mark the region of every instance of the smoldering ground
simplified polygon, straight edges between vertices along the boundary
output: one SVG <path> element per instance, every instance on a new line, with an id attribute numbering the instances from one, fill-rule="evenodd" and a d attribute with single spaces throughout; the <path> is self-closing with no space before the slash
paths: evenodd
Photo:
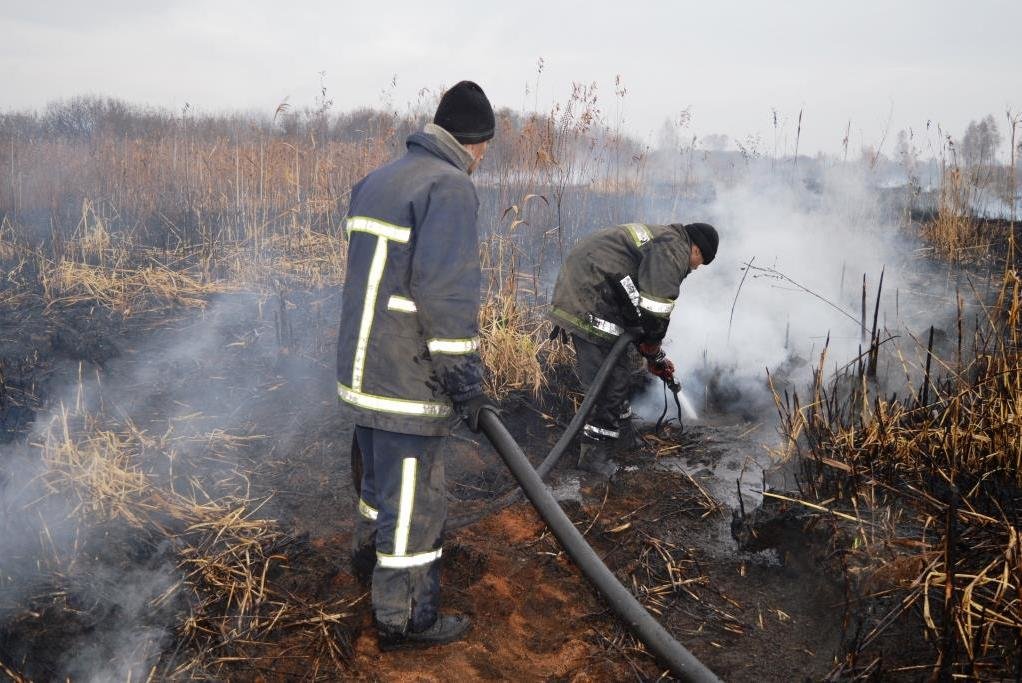
<path id="1" fill-rule="evenodd" d="M 808 380 L 810 366 L 817 364 L 826 345 L 830 371 L 856 357 L 869 340 L 863 338 L 862 298 L 865 279 L 867 335 L 872 326 L 881 274 L 883 281 L 877 325 L 899 340 L 910 364 L 919 358 L 914 340 L 932 324 L 943 328 L 956 314 L 955 290 L 965 282 L 922 257 L 918 243 L 905 232 L 901 217 L 882 210 L 864 172 L 846 169 L 826 171 L 813 190 L 800 180 L 754 170 L 740 183 L 717 187 L 715 199 L 688 219 L 715 223 L 722 240 L 715 261 L 690 275 L 683 283 L 665 343 L 684 384 L 700 403 L 753 418 L 772 405 L 765 377 L 768 369 L 785 385 Z M 716 396 L 705 391 L 708 382 L 725 378 Z"/>
<path id="2" fill-rule="evenodd" d="M 683 217 L 669 216 L 663 206 L 652 208 L 660 220 L 713 222 L 722 238 L 715 261 L 691 274 L 682 285 L 665 344 L 667 355 L 674 360 L 683 389 L 701 420 L 682 419 L 692 427 L 707 419 L 716 426 L 745 423 L 752 442 L 724 456 L 713 475 L 722 482 L 712 490 L 724 500 L 734 501 L 734 477 L 742 472 L 744 488 L 756 499 L 762 486 L 762 469 L 771 466 L 770 451 L 777 448 L 775 395 L 803 391 L 821 362 L 827 377 L 862 361 L 875 328 L 881 343 L 875 383 L 903 394 L 918 390 L 925 367 L 929 326 L 935 326 L 934 367 L 956 353 L 954 337 L 960 315 L 973 320 L 978 313 L 972 305 L 959 310 L 959 293 L 983 288 L 960 271 L 934 263 L 905 224 L 905 214 L 883 202 L 868 167 L 845 167 L 776 170 L 771 162 L 751 163 L 738 182 L 715 181 L 714 199 Z M 664 409 L 673 417 L 676 408 L 653 380 L 633 405 L 645 420 L 655 421 Z"/>
<path id="3" fill-rule="evenodd" d="M 225 499 L 250 503 L 261 519 L 279 519 L 288 515 L 251 473 L 281 467 L 298 435 L 306 434 L 332 411 L 333 368 L 327 361 L 340 309 L 334 291 L 325 290 L 312 295 L 229 294 L 212 300 L 204 310 L 180 311 L 154 329 L 134 329 L 131 322 L 97 332 L 116 340 L 121 354 L 99 365 L 65 358 L 53 372 L 67 383 L 48 397 L 28 436 L 3 446 L 0 452 L 0 603 L 1 659 L 37 679 L 122 680 L 147 677 L 155 667 L 172 665 L 171 645 L 182 642 L 181 626 L 195 598 L 188 587 L 189 571 L 181 556 L 187 521 L 153 504 L 153 500 L 190 500 L 201 506 Z M 304 296 L 300 307 L 291 300 Z"/>
<path id="4" fill-rule="evenodd" d="M 196 597 L 187 586 L 196 565 L 183 562 L 180 532 L 200 523 L 144 507 L 142 524 L 124 517 L 134 503 L 153 493 L 180 495 L 201 505 L 227 499 L 287 528 L 292 509 L 315 510 L 294 523 L 323 532 L 350 515 L 350 493 L 339 490 L 350 428 L 334 419 L 333 347 L 340 308 L 336 288 L 310 292 L 217 295 L 203 311 L 176 311 L 145 330 L 126 325 L 96 333 L 110 353 L 74 353 L 90 315 L 80 310 L 76 333 L 51 334 L 51 346 L 67 356 L 48 383 L 46 403 L 37 413 L 31 435 L 2 449 L 4 533 L 0 541 L 3 604 L 5 618 L 0 658 L 39 678 L 143 678 L 156 666 L 158 675 L 169 672 L 188 642 L 182 626 Z M 793 388 L 806 378 L 829 336 L 828 369 L 858 355 L 861 337 L 862 274 L 866 274 L 869 318 L 881 271 L 885 278 L 878 325 L 897 337 L 907 360 L 903 367 L 892 352 L 884 374 L 917 373 L 920 332 L 944 317 L 958 283 L 928 266 L 899 233 L 897 220 L 880 212 L 867 175 L 838 171 L 820 174 L 809 190 L 801 176 L 754 170 L 717 184 L 701 203 L 645 196 L 634 200 L 627 215 L 620 206 L 574 207 L 579 228 L 595 229 L 617 221 L 684 222 L 703 220 L 717 224 L 723 238 L 717 260 L 683 283 L 667 347 L 699 412 L 769 422 L 773 406 L 764 370 Z M 535 202 L 534 228 L 545 234 L 555 213 Z M 113 496 L 99 494 L 116 474 L 120 485 Z M 661 396 L 653 393 L 647 416 L 659 413 Z M 548 260 L 541 275 L 550 282 L 557 273 Z M 70 482 L 69 469 L 89 475 Z M 482 222 L 494 225 L 502 219 L 490 214 Z M 103 470 L 105 459 L 118 466 Z"/>

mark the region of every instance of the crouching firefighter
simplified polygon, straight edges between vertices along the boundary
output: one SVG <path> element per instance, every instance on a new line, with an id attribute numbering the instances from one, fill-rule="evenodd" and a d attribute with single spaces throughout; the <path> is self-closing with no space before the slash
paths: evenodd
<path id="1" fill-rule="evenodd" d="M 699 266 L 713 261 L 718 245 L 718 234 L 714 227 L 704 223 L 657 225 L 630 223 L 600 230 L 582 239 L 567 255 L 556 282 L 549 316 L 555 326 L 552 336 L 569 334 L 576 353 L 576 373 L 584 387 L 590 385 L 617 337 L 628 327 L 642 327 L 637 349 L 646 358 L 649 371 L 669 383 L 673 382 L 674 365 L 664 357 L 661 347 L 682 281 Z M 631 416 L 628 400 L 629 356 L 623 353 L 584 427 L 578 468 L 609 477 L 618 470 L 611 457 L 611 451 L 620 435 L 620 423 Z"/>
<path id="2" fill-rule="evenodd" d="M 432 123 L 408 138 L 406 155 L 372 172 L 352 188 L 346 226 L 349 242 L 338 346 L 338 390 L 342 416 L 353 421 L 363 469 L 352 560 L 355 574 L 365 580 L 371 572 L 373 613 L 381 650 L 446 643 L 461 638 L 469 628 L 469 617 L 439 613 L 441 536 L 446 520 L 444 454 L 451 429 L 461 417 L 476 432 L 481 411 L 494 408 L 482 391 L 483 370 L 478 349 L 478 319 L 481 281 L 477 228 L 478 197 L 469 176 L 479 165 L 494 131 L 494 113 L 480 86 L 464 80 L 444 93 Z"/>

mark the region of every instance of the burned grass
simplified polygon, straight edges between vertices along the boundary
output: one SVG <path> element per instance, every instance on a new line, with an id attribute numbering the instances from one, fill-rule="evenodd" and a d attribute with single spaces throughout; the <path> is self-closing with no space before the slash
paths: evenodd
<path id="1" fill-rule="evenodd" d="M 812 566 L 818 549 L 804 543 L 798 551 L 800 561 L 782 565 L 767 556 L 736 555 L 726 537 L 724 509 L 691 475 L 658 466 L 655 451 L 644 449 L 624 457 L 631 466 L 602 499 L 598 492 L 583 505 L 578 523 L 607 564 L 669 631 L 706 665 L 729 681 L 814 679 L 827 670 L 838 643 L 839 629 L 830 612 L 841 600 L 841 592 L 834 578 Z M 598 629 L 598 641 L 610 652 L 623 653 L 646 679 L 656 670 L 638 642 L 616 621 Z M 812 589 L 810 593 L 790 590 L 795 582 Z M 697 443 L 682 437 L 686 449 L 695 448 Z"/>
<path id="2" fill-rule="evenodd" d="M 1022 502 L 1022 382 L 1022 323 L 1019 278 L 1009 267 L 991 299 L 980 301 L 970 339 L 960 338 L 970 329 L 959 324 L 956 360 L 937 357 L 931 328 L 921 383 L 909 386 L 900 398 L 877 385 L 875 370 L 880 341 L 874 329 L 872 346 L 862 359 L 829 381 L 818 370 L 807 402 L 794 393 L 778 396 L 778 406 L 791 457 L 799 471 L 800 492 L 774 497 L 782 514 L 824 521 L 839 528 L 834 536 L 846 573 L 869 608 L 858 610 L 845 654 L 829 676 L 837 680 L 881 675 L 912 680 L 924 676 L 999 680 L 1019 673 L 1018 655 L 1022 634 L 1022 564 L 1018 532 Z M 916 644 L 895 653 L 883 646 L 893 632 Z"/>
<path id="3" fill-rule="evenodd" d="M 328 627 L 347 617 L 349 605 L 331 599 L 302 600 L 281 583 L 282 575 L 307 554 L 308 539 L 287 533 L 278 522 L 259 513 L 268 500 L 247 497 L 248 477 L 236 468 L 230 454 L 246 439 L 224 433 L 155 437 L 129 423 L 115 430 L 95 413 L 63 408 L 43 430 L 40 442 L 30 446 L 38 454 L 38 471 L 28 484 L 31 493 L 23 507 L 5 514 L 5 532 L 28 540 L 6 565 L 5 592 L 14 598 L 3 618 L 5 660 L 16 664 L 30 678 L 103 675 L 166 679 L 222 678 L 268 639 L 276 641 L 279 633 L 307 629 L 327 639 L 315 645 L 328 655 L 340 648 Z M 183 459 L 168 477 L 165 464 L 178 451 L 224 461 L 223 471 L 235 475 L 204 483 L 199 472 L 209 469 Z M 198 437 L 203 443 L 198 453 L 192 442 Z"/>
<path id="4" fill-rule="evenodd" d="M 0 485 L 23 495 L 4 497 L 4 539 L 20 539 L 0 570 L 0 671 L 12 678 L 371 680 L 380 678 L 655 679 L 663 673 L 585 584 L 529 508 L 516 505 L 455 533 L 445 553 L 445 601 L 476 618 L 469 640 L 437 651 L 383 656 L 374 645 L 367 592 L 345 570 L 353 500 L 346 463 L 350 429 L 333 418 L 332 350 L 344 251 L 339 204 L 344 189 L 391 154 L 396 122 L 373 122 L 373 142 L 241 130 L 232 141 L 183 120 L 164 133 L 130 139 L 98 131 L 94 140 L 12 139 L 12 194 L 0 223 L 0 257 L 9 275 L 0 283 L 0 424 L 19 455 L 0 463 Z M 702 660 L 728 680 L 954 675 L 992 678 L 1006 671 L 1018 620 L 1017 471 L 1018 342 L 1001 320 L 1018 320 L 1018 283 L 1006 281 L 1003 298 L 986 309 L 975 361 L 927 370 L 925 388 L 896 400 L 869 383 L 874 351 L 833 391 L 818 373 L 808 406 L 793 397 L 780 405 L 784 426 L 802 457 L 804 489 L 768 495 L 767 524 L 750 526 L 759 552 L 735 553 L 723 507 L 701 475 L 664 465 L 680 454 L 703 467 L 713 459 L 714 426 L 645 438 L 646 446 L 622 455 L 629 467 L 609 488 L 562 468 L 559 488 L 577 491 L 568 513 L 625 584 Z M 539 305 L 544 259 L 567 248 L 585 225 L 626 215 L 643 180 L 641 159 L 626 181 L 601 181 L 604 194 L 573 186 L 595 168 L 606 147 L 589 134 L 596 98 L 579 90 L 575 109 L 497 138 L 515 141 L 492 174 L 507 223 L 485 247 L 490 287 L 481 322 L 483 357 L 493 371 L 488 389 L 503 400 L 516 435 L 536 458 L 543 453 L 580 400 L 567 347 L 546 342 Z M 995 228 L 965 221 L 962 188 L 949 185 L 941 221 L 930 230 L 934 251 L 965 264 L 1001 255 Z M 460 433 L 463 452 L 450 467 L 454 503 L 482 501 L 512 484 L 492 453 Z M 727 411 L 730 396 L 708 381 L 708 405 Z M 219 319 L 231 302 L 243 304 L 228 325 Z"/>
<path id="5" fill-rule="evenodd" d="M 4 536 L 31 539 L 20 567 L 5 564 L 2 662 L 18 675 L 40 679 L 102 671 L 115 678 L 164 679 L 370 680 L 379 676 L 488 677 L 612 679 L 659 677 L 657 665 L 610 615 L 527 506 L 516 506 L 454 533 L 445 556 L 445 607 L 472 614 L 476 626 L 467 642 L 425 653 L 381 655 L 373 638 L 368 594 L 346 571 L 353 497 L 346 465 L 350 428 L 333 420 L 329 354 L 337 320 L 320 314 L 321 298 L 291 294 L 281 301 L 293 331 L 282 338 L 278 301 L 231 294 L 213 298 L 205 308 L 153 328 L 143 317 L 116 317 L 117 355 L 99 365 L 68 357 L 74 390 L 62 393 L 49 420 L 31 441 L 28 459 L 40 468 L 32 478 L 39 491 L 20 499 L 4 520 L 30 525 Z M 655 450 L 629 454 L 637 467 L 609 489 L 585 480 L 579 502 L 565 503 L 572 517 L 624 581 L 687 644 L 734 680 L 755 680 L 762 664 L 746 653 L 767 651 L 792 620 L 808 631 L 822 612 L 794 607 L 781 595 L 784 578 L 773 568 L 721 557 L 697 541 L 722 521 L 719 507 L 687 474 L 657 470 Z M 459 450 L 450 463 L 451 492 L 461 501 L 479 500 L 511 483 L 490 452 L 459 434 Z M 531 453 L 542 454 L 561 431 L 555 424 L 571 407 L 571 384 L 548 389 L 535 411 L 505 401 L 513 430 Z M 743 598 L 745 580 L 758 588 L 773 581 L 766 604 L 781 611 L 789 623 L 765 611 L 764 628 L 756 626 L 756 605 Z M 193 346 L 183 358 L 170 353 L 184 338 Z M 68 659 L 77 650 L 88 651 L 89 659 Z M 657 451 L 680 442 L 665 436 Z M 815 640 L 792 640 L 825 651 Z M 195 341 L 213 328 L 209 341 Z"/>
<path id="6" fill-rule="evenodd" d="M 264 451 L 267 439 L 249 422 L 221 411 L 238 411 L 255 387 L 224 360 L 263 370 L 267 393 L 274 397 L 274 359 L 300 363 L 320 342 L 304 333 L 301 349 L 288 319 L 289 295 L 278 289 L 272 305 L 264 306 L 267 294 L 233 294 L 242 281 L 213 281 L 184 253 L 170 266 L 154 265 L 157 253 L 107 241 L 53 265 L 21 243 L 10 251 L 20 259 L 4 284 L 1 406 L 6 447 L 0 467 L 5 553 L 0 574 L 0 659 L 11 676 L 35 680 L 107 678 L 137 680 L 223 679 L 254 655 L 263 642 L 296 633 L 309 634 L 308 651 L 328 662 L 342 651 L 345 640 L 332 628 L 348 614 L 348 603 L 333 596 L 300 597 L 288 583 L 292 566 L 308 555 L 309 539 L 273 518 L 273 493 L 252 490 L 253 454 Z M 258 281 L 285 288 L 292 280 L 263 278 Z M 314 258 L 310 267 L 296 274 L 321 272 Z"/>

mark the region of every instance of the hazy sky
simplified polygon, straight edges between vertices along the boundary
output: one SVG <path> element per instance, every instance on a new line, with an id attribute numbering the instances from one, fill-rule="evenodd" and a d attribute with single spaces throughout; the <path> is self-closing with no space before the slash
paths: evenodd
<path id="1" fill-rule="evenodd" d="M 434 0 L 430 2 L 303 2 L 166 0 L 160 3 L 119 0 L 0 0 L 0 109 L 39 108 L 51 100 L 79 94 L 102 94 L 178 110 L 187 102 L 198 110 L 257 109 L 269 112 L 286 97 L 298 107 L 314 104 L 322 70 L 336 109 L 380 104 L 386 91 L 400 110 L 424 88 L 437 89 L 466 77 L 480 82 L 496 106 L 545 109 L 569 96 L 572 81 L 597 83 L 603 112 L 611 123 L 620 115 L 629 131 L 654 143 L 664 121 L 690 106 L 692 134 L 723 133 L 739 139 L 759 133 L 767 151 L 775 144 L 771 110 L 776 108 L 790 139 L 800 109 L 804 109 L 800 151 L 838 151 L 850 119 L 852 150 L 879 142 L 888 127 L 887 151 L 900 127 L 922 132 L 928 119 L 959 137 L 969 121 L 993 113 L 1004 131 L 1004 109 L 1022 110 L 1022 0 L 879 0 L 834 1 L 568 2 Z M 628 91 L 622 99 L 614 95 L 617 74 Z M 536 90 L 538 58 L 546 62 Z"/>

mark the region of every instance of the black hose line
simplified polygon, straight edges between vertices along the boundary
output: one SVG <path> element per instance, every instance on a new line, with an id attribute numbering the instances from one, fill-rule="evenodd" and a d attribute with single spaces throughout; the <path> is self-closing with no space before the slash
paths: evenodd
<path id="1" fill-rule="evenodd" d="M 618 616 L 649 650 L 681 680 L 695 682 L 719 682 L 718 678 L 665 630 L 618 580 L 597 555 L 565 514 L 523 452 L 494 412 L 484 410 L 479 417 L 480 427 L 520 484 L 526 495 L 567 553 Z"/>
<path id="2" fill-rule="evenodd" d="M 682 410 L 679 395 L 681 389 L 680 384 L 674 381 L 669 382 L 663 380 L 664 388 L 664 408 L 655 425 L 654 433 L 659 435 L 662 427 L 667 424 L 675 420 L 675 418 L 670 418 L 665 421 L 669 408 L 667 397 L 667 392 L 669 388 L 672 393 L 677 411 L 677 416 L 676 420 L 681 431 L 684 432 L 684 424 L 682 420 Z"/>
<path id="3" fill-rule="evenodd" d="M 638 330 L 627 330 L 618 337 L 586 391 L 585 398 L 565 431 L 549 453 L 535 470 L 540 479 L 545 479 L 557 464 L 573 440 L 582 429 L 609 379 L 615 366 L 628 347 L 638 336 Z M 520 499 L 521 492 L 516 486 L 498 494 L 496 498 L 481 508 L 461 515 L 448 518 L 445 529 L 451 531 L 467 526 L 513 504 Z"/>

